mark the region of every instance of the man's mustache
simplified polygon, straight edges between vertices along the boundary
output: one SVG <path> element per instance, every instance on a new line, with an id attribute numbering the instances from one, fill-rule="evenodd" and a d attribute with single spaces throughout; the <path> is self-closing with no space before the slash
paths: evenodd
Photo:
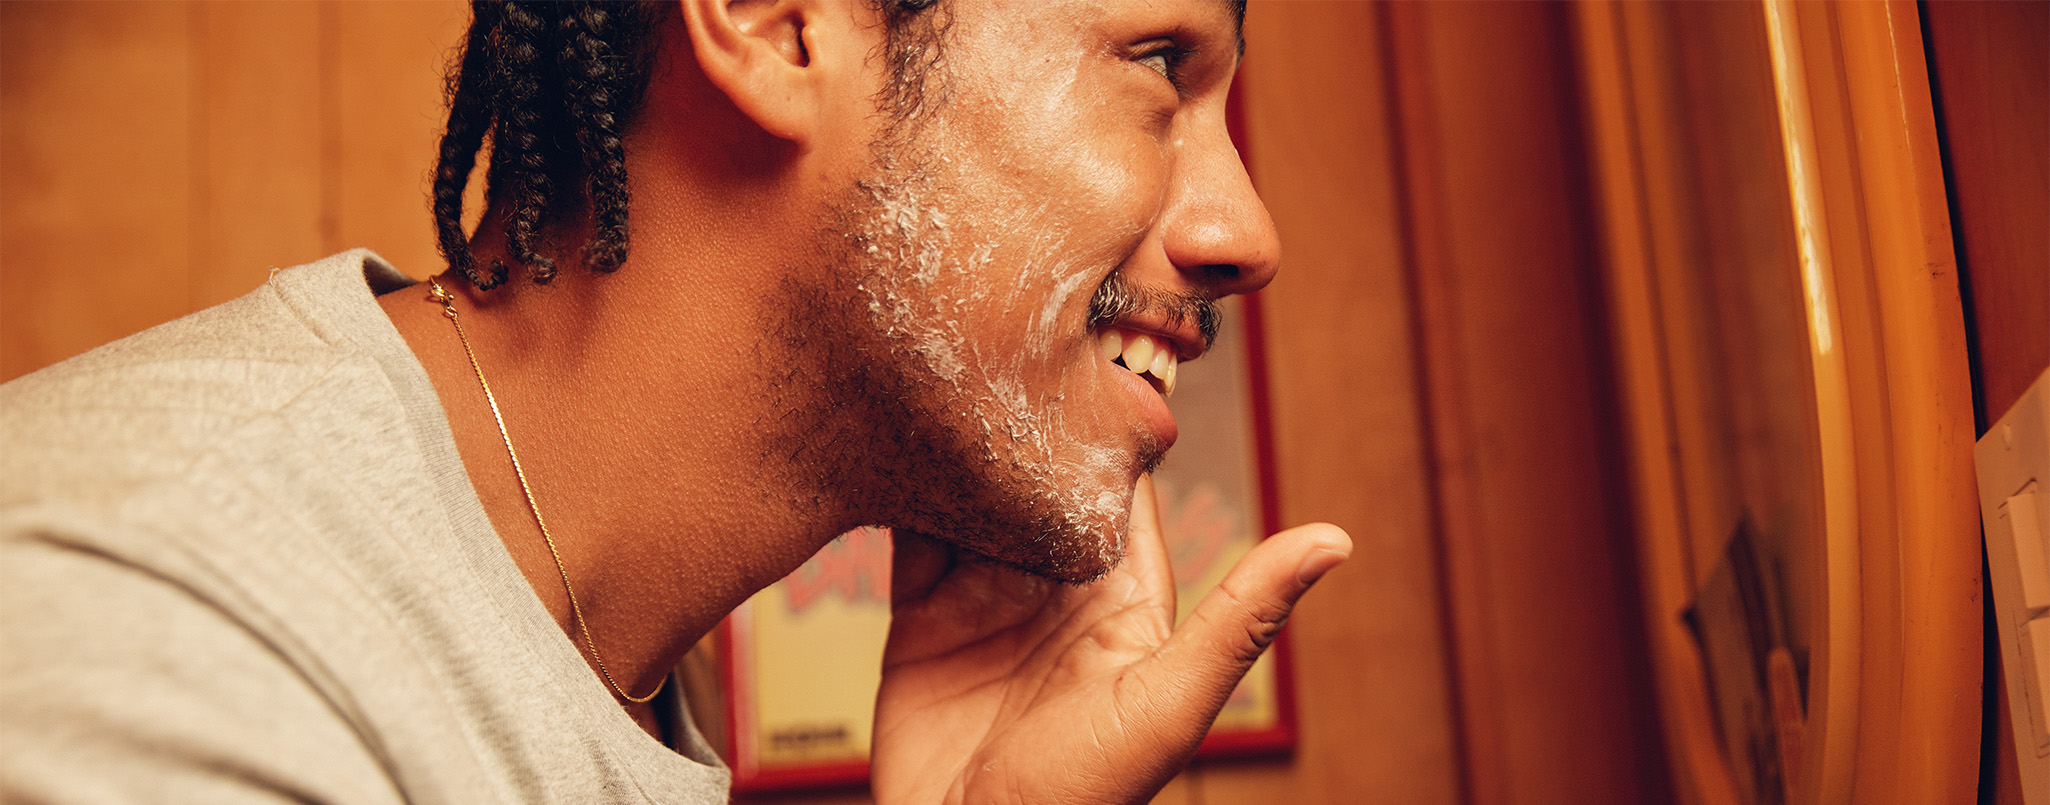
<path id="1" fill-rule="evenodd" d="M 1214 300 L 1197 294 L 1182 292 L 1153 290 L 1135 285 L 1124 276 L 1122 268 L 1110 273 L 1096 290 L 1090 301 L 1088 325 L 1093 331 L 1129 316 L 1159 312 L 1164 313 L 1167 328 L 1173 328 L 1193 319 L 1201 335 L 1206 352 L 1212 345 L 1221 326 L 1221 312 Z"/>

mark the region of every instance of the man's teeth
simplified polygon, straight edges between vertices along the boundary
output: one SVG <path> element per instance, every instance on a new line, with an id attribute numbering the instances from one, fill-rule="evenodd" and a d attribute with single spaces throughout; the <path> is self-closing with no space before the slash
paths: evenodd
<path id="1" fill-rule="evenodd" d="M 1164 395 L 1172 394 L 1175 386 L 1179 360 L 1171 343 L 1145 334 L 1126 331 L 1108 327 L 1100 335 L 1100 352 L 1107 360 L 1120 361 L 1124 367 L 1142 375 L 1151 375 Z"/>

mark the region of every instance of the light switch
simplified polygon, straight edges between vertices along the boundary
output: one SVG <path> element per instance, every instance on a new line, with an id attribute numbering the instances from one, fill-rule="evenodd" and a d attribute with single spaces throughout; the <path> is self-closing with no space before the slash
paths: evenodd
<path id="1" fill-rule="evenodd" d="M 2028 805 L 2050 805 L 2050 533 L 2045 530 L 2050 524 L 2050 369 L 2045 369 L 2015 403 L 1992 424 L 1974 447 L 1988 576 L 2008 707 L 2005 717 L 2014 729 L 2013 761 L 2021 779 L 2022 801 Z"/>
<path id="2" fill-rule="evenodd" d="M 2050 751 L 2050 620 L 2040 619 L 2024 625 L 2020 631 L 2022 639 L 2023 692 L 2027 700 L 2029 719 L 2038 756 Z"/>
<path id="3" fill-rule="evenodd" d="M 2001 506 L 2001 515 L 2007 524 L 2009 538 L 2013 541 L 2023 607 L 2028 611 L 2023 620 L 2043 614 L 2044 609 L 2050 606 L 2050 546 L 2046 546 L 2041 520 L 2041 508 L 2038 482 L 2031 481 L 2018 493 L 2006 499 Z"/>

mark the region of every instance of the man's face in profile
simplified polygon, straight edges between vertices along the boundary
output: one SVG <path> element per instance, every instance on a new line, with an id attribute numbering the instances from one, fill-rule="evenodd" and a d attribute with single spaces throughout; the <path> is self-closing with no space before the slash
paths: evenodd
<path id="1" fill-rule="evenodd" d="M 1134 481 L 1171 446 L 1177 433 L 1162 394 L 1174 360 L 1190 358 L 1207 346 L 1208 297 L 1221 291 L 1193 282 L 1202 266 L 1241 265 L 1264 278 L 1275 250 L 1264 211 L 1252 202 L 1254 216 L 1214 214 L 1218 197 L 1252 197 L 1225 128 L 1225 99 L 1239 49 L 1237 13 L 1217 0 L 1113 0 L 1092 2 L 962 0 L 951 6 L 939 62 L 925 77 L 919 114 L 898 120 L 876 146 L 873 170 L 838 203 L 823 244 L 839 272 L 832 291 L 848 332 L 818 336 L 849 343 L 836 361 L 875 418 L 886 482 L 907 492 L 897 511 L 878 512 L 883 523 L 940 537 L 1037 574 L 1077 582 L 1101 576 L 1121 558 Z M 1171 357 L 1146 360 L 1129 342 L 1142 334 Z M 1235 239 L 1219 227 L 1251 232 Z"/>

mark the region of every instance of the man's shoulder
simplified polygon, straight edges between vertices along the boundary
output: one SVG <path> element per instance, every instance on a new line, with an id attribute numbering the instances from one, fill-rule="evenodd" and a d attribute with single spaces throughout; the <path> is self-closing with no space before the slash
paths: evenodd
<path id="1" fill-rule="evenodd" d="M 435 658 L 406 607 L 431 608 L 447 581 L 407 552 L 445 530 L 403 405 L 359 325 L 377 314 L 362 254 L 280 271 L 248 295 L 103 347 L 0 387 L 0 588 L 0 641 L 37 649 L 7 662 L 17 684 L 0 687 L 0 748 L 22 739 L 23 719 L 78 731 L 89 739 L 38 752 L 69 763 L 102 756 L 106 745 L 138 742 L 128 721 L 100 719 L 100 711 L 126 704 L 147 722 L 205 712 L 204 723 L 153 733 L 144 749 L 173 757 L 191 747 L 227 752 L 263 777 L 366 802 L 390 797 L 394 781 L 411 793 L 448 783 L 452 792 L 492 784 L 471 754 L 463 721 L 437 684 Z M 444 771 L 410 780 L 387 750 L 435 760 Z M 190 771 L 200 785 L 219 785 L 221 775 L 186 764 L 164 772 L 168 784 Z M 269 735 L 265 711 L 294 720 L 292 740 Z M 81 679 L 115 680 L 129 698 L 102 695 Z M 44 698 L 70 701 L 66 708 L 40 708 Z"/>
<path id="2" fill-rule="evenodd" d="M 375 308 L 364 279 L 375 256 L 353 251 L 279 273 L 247 295 L 120 340 L 0 386 L 0 505 L 35 496 L 36 491 L 182 474 L 212 450 L 257 420 L 294 408 L 344 408 L 352 395 L 378 396 L 382 384 L 377 363 L 363 353 L 363 337 L 349 332 L 349 306 Z M 353 291 L 360 299 L 332 299 Z"/>
<path id="3" fill-rule="evenodd" d="M 319 528 L 307 519 L 337 510 L 359 529 L 377 526 L 358 498 L 383 499 L 386 483 L 422 486 L 405 413 L 381 367 L 323 305 L 351 304 L 322 298 L 346 292 L 360 295 L 352 304 L 376 309 L 363 280 L 367 253 L 346 254 L 280 272 L 248 295 L 99 348 L 0 387 L 0 541 L 59 539 L 72 547 L 147 566 L 166 576 L 198 578 L 208 566 L 258 561 L 291 543 L 316 550 L 306 535 L 352 533 L 349 529 Z"/>
<path id="4" fill-rule="evenodd" d="M 278 377 L 263 370 L 292 374 L 333 362 L 338 356 L 356 350 L 363 339 L 348 329 L 364 325 L 363 308 L 374 309 L 373 286 L 404 278 L 367 250 L 352 250 L 297 267 L 274 271 L 270 279 L 245 295 L 115 341 L 0 386 L 0 409 L 9 413 L 42 408 L 71 408 L 132 402 L 151 408 L 151 400 L 189 405 L 194 399 L 163 399 L 162 394 L 228 387 L 240 392 L 275 385 Z M 261 404 L 264 395 L 236 394 L 209 402 Z"/>

